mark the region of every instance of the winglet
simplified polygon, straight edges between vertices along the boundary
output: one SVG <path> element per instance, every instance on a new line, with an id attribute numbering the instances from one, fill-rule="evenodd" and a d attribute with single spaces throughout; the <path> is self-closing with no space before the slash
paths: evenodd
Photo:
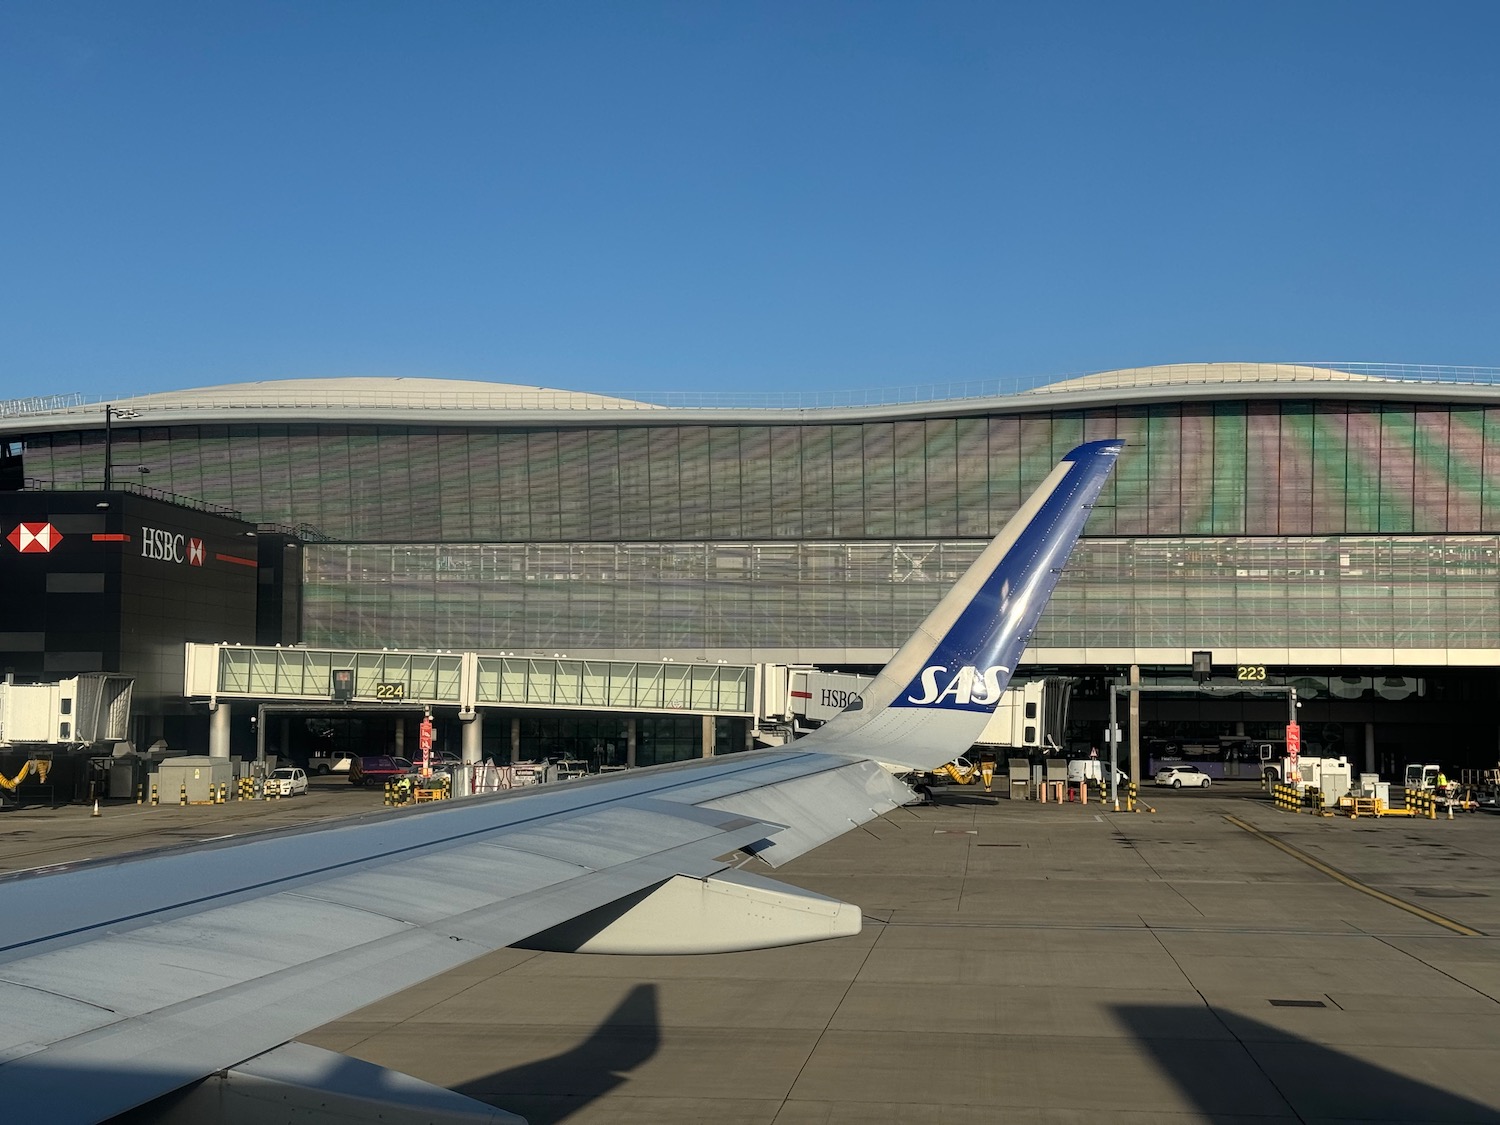
<path id="1" fill-rule="evenodd" d="M 858 709 L 843 713 L 802 742 L 920 768 L 933 768 L 963 753 L 982 732 L 1011 677 L 1111 469 L 1125 444 L 1121 438 L 1084 443 L 1067 454 L 943 599 L 864 693 Z"/>

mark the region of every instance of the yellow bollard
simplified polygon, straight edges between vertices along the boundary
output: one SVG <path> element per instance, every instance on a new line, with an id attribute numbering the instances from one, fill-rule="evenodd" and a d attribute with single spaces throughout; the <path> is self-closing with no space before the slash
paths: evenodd
<path id="1" fill-rule="evenodd" d="M 184 807 L 188 804 L 185 783 L 183 783 L 180 787 L 179 807 Z"/>
<path id="2" fill-rule="evenodd" d="M 153 806 L 159 806 L 158 784 L 153 781 L 151 785 L 150 800 L 150 804 Z"/>
<path id="3" fill-rule="evenodd" d="M 144 784 L 138 784 L 137 789 L 137 805 L 141 807 L 144 803 Z"/>

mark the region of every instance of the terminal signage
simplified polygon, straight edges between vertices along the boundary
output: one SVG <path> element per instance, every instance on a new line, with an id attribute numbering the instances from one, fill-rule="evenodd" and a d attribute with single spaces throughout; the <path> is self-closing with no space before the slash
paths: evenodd
<path id="1" fill-rule="evenodd" d="M 20 523 L 7 536 L 7 541 L 21 553 L 50 553 L 63 537 L 49 521 L 40 523 Z"/>
<path id="2" fill-rule="evenodd" d="M 141 557 L 154 560 L 180 564 L 185 562 L 193 566 L 204 566 L 206 550 L 202 539 L 143 525 L 141 531 Z"/>
<path id="3" fill-rule="evenodd" d="M 1289 722 L 1286 728 L 1286 745 L 1288 768 L 1287 774 L 1289 780 L 1298 776 L 1298 761 L 1300 753 L 1300 725 L 1295 722 Z"/>

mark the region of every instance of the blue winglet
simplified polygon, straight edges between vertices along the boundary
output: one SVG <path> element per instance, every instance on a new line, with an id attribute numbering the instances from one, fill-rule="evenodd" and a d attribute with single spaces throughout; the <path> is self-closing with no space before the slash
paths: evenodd
<path id="1" fill-rule="evenodd" d="M 1122 439 L 1109 439 L 1081 444 L 1064 457 L 1057 468 L 1063 473 L 1045 496 L 1039 492 L 1032 500 L 1041 504 L 951 626 L 934 647 L 920 670 L 889 704 L 893 707 L 947 710 L 991 711 L 998 703 L 1031 636 L 1108 475 L 1125 444 Z"/>

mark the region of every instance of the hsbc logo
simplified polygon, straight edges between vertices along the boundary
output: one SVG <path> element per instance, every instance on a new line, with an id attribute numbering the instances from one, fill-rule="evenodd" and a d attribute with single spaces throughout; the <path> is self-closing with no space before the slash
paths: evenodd
<path id="1" fill-rule="evenodd" d="M 972 666 L 960 666 L 951 675 L 945 666 L 928 666 L 920 675 L 922 695 L 907 695 L 907 702 L 916 706 L 940 705 L 947 701 L 959 706 L 996 704 L 1002 696 L 1001 678 L 1010 672 L 1003 666 L 992 666 L 982 670 Z"/>
<path id="2" fill-rule="evenodd" d="M 50 522 L 41 523 L 22 523 L 13 529 L 6 538 L 19 553 L 48 553 L 61 541 L 62 536 Z"/>
<path id="3" fill-rule="evenodd" d="M 203 566 L 206 554 L 203 540 L 143 525 L 141 529 L 141 558 L 171 562 L 179 564 L 186 562 L 194 566 Z"/>

